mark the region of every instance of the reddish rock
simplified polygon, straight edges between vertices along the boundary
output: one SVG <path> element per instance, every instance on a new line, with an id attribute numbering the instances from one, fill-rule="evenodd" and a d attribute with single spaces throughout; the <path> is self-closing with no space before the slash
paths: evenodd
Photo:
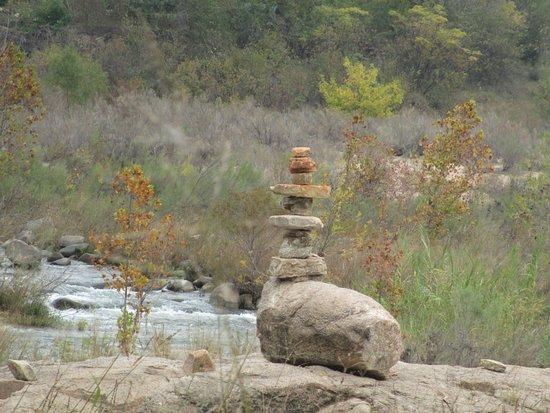
<path id="1" fill-rule="evenodd" d="M 307 157 L 303 157 L 299 158 L 290 158 L 289 169 L 291 173 L 310 173 L 316 171 L 316 164 L 311 158 Z"/>
<path id="2" fill-rule="evenodd" d="M 204 349 L 193 351 L 188 354 L 187 358 L 184 363 L 183 369 L 186 373 L 191 374 L 199 372 L 206 372 L 214 370 L 214 365 L 208 351 Z"/>
<path id="3" fill-rule="evenodd" d="M 310 173 L 294 173 L 296 174 L 291 174 L 293 184 L 302 185 L 308 185 L 312 184 L 312 176 L 314 176 Z"/>
<path id="4" fill-rule="evenodd" d="M 311 151 L 310 147 L 296 147 L 292 148 L 292 153 L 293 157 L 298 158 L 305 157 L 309 157 L 311 153 Z"/>
<path id="5" fill-rule="evenodd" d="M 277 184 L 270 188 L 274 193 L 290 197 L 292 196 L 296 197 L 309 198 L 328 198 L 330 195 L 331 187 L 326 185 L 306 185 L 284 184 Z"/>

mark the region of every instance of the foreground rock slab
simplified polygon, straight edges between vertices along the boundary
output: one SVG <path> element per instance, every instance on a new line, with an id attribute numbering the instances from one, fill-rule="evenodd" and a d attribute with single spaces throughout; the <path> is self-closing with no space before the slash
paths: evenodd
<path id="1" fill-rule="evenodd" d="M 374 412 L 453 412 L 460 413 L 483 412 L 547 412 L 550 408 L 550 369 L 508 366 L 508 374 L 500 374 L 482 369 L 440 365 L 436 366 L 399 363 L 393 367 L 387 381 L 351 375 L 318 366 L 303 367 L 268 362 L 259 354 L 254 354 L 216 363 L 216 371 L 191 374 L 185 373 L 182 361 L 151 357 L 107 357 L 65 364 L 50 362 L 39 365 L 38 381 L 29 383 L 19 390 L 13 388 L 4 400 L 0 400 L 0 411 L 10 412 L 17 406 L 16 412 L 27 413 L 39 411 L 44 402 L 49 402 L 51 412 L 62 413 L 74 411 L 91 412 L 101 411 L 146 413 L 236 411 L 271 412 L 366 412 L 368 407 Z M 0 367 L 0 385 L 13 380 L 7 367 Z M 103 396 L 93 407 L 93 395 L 99 393 Z"/>
<path id="2" fill-rule="evenodd" d="M 6 242 L 4 246 L 6 256 L 14 265 L 24 268 L 31 268 L 39 265 L 42 258 L 41 251 L 35 247 L 24 242 L 24 241 L 14 239 Z"/>
<path id="3" fill-rule="evenodd" d="M 13 375 L 17 380 L 26 381 L 35 381 L 36 377 L 35 373 L 31 365 L 27 361 L 23 360 L 8 360 L 8 367 Z"/>
<path id="4" fill-rule="evenodd" d="M 264 286 L 257 313 L 257 330 L 262 352 L 270 361 L 296 364 L 317 365 L 357 372 L 379 378 L 386 378 L 390 368 L 398 362 L 403 350 L 403 346 L 399 324 L 380 304 L 373 299 L 358 292 L 317 281 L 305 281 L 297 283 L 291 283 L 272 278 Z"/>

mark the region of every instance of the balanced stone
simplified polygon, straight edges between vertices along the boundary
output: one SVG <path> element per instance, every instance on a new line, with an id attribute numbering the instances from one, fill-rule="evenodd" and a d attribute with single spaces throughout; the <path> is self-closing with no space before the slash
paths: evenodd
<path id="1" fill-rule="evenodd" d="M 300 215 L 309 215 L 313 200 L 312 198 L 290 197 L 284 197 L 282 201 L 282 207 L 286 210 L 293 214 Z"/>
<path id="2" fill-rule="evenodd" d="M 292 153 L 293 157 L 297 158 L 304 157 L 309 157 L 311 153 L 311 149 L 308 147 L 296 147 L 292 148 Z"/>
<path id="3" fill-rule="evenodd" d="M 291 173 L 308 173 L 316 171 L 316 164 L 311 158 L 307 157 L 302 157 L 298 158 L 291 158 L 289 164 L 289 169 Z"/>
<path id="4" fill-rule="evenodd" d="M 506 371 L 506 365 L 498 361 L 490 359 L 481 359 L 480 362 L 480 367 L 484 368 L 484 369 L 502 373 Z"/>
<path id="5" fill-rule="evenodd" d="M 323 258 L 316 255 L 312 255 L 305 259 L 297 258 L 289 258 L 273 257 L 270 264 L 269 271 L 270 274 L 280 279 L 288 279 L 314 277 L 323 276 L 327 274 L 327 269 L 326 264 Z"/>
<path id="6" fill-rule="evenodd" d="M 308 230 L 319 229 L 323 228 L 323 224 L 321 220 L 317 217 L 311 216 L 289 215 L 277 215 L 269 217 L 269 224 L 276 227 L 285 229 L 294 230 L 292 229 L 301 230 Z"/>
<path id="7" fill-rule="evenodd" d="M 397 363 L 403 350 L 400 328 L 398 322 L 375 300 L 356 291 L 317 281 L 307 281 L 294 283 L 272 278 L 264 285 L 257 312 L 257 334 L 259 338 L 262 352 L 270 361 L 304 365 L 321 365 L 369 375 L 379 378 L 386 378 L 391 367 Z"/>
<path id="8" fill-rule="evenodd" d="M 326 185 L 307 185 L 285 184 L 278 184 L 270 187 L 271 191 L 277 194 L 291 197 L 289 196 L 308 198 L 328 198 L 330 195 L 331 187 Z"/>
<path id="9" fill-rule="evenodd" d="M 313 178 L 312 180 L 313 174 L 309 173 L 293 173 L 295 174 L 291 174 L 292 182 L 293 184 L 300 185 L 308 185 L 312 184 Z"/>
<path id="10" fill-rule="evenodd" d="M 308 258 L 312 253 L 312 247 L 309 242 L 303 242 L 302 238 L 285 237 L 281 246 L 279 250 L 279 257 L 284 258 Z"/>

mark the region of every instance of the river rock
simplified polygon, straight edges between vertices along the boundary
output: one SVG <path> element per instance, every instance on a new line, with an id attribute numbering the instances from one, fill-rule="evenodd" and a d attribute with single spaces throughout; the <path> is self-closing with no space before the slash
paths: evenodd
<path id="1" fill-rule="evenodd" d="M 327 274 L 327 267 L 324 259 L 316 255 L 312 255 L 305 259 L 295 258 L 290 258 L 272 257 L 269 269 L 269 274 L 280 279 L 299 279 L 306 280 L 310 277 L 319 277 Z"/>
<path id="2" fill-rule="evenodd" d="M 47 257 L 47 261 L 50 262 L 50 263 L 61 259 L 64 258 L 62 254 L 59 252 L 53 252 Z"/>
<path id="3" fill-rule="evenodd" d="M 490 359 L 481 359 L 480 362 L 480 367 L 484 368 L 484 369 L 501 373 L 506 371 L 506 365 L 498 361 Z"/>
<path id="4" fill-rule="evenodd" d="M 215 370 L 214 364 L 212 360 L 208 351 L 204 349 L 200 349 L 189 353 L 184 363 L 183 368 L 184 372 L 188 374 L 192 374 L 200 372 L 206 372 Z"/>
<path id="5" fill-rule="evenodd" d="M 282 281 L 272 278 L 264 286 L 257 312 L 257 333 L 260 340 L 262 353 L 271 361 L 304 365 L 320 365 L 357 372 L 379 378 L 386 378 L 390 368 L 397 363 L 403 351 L 403 346 L 399 324 L 380 304 L 373 299 L 356 291 L 317 281 L 307 281 L 296 283 Z"/>
<path id="6" fill-rule="evenodd" d="M 15 379 L 25 381 L 33 381 L 37 380 L 35 373 L 31 365 L 27 361 L 23 360 L 15 360 L 11 359 L 13 360 L 8 360 L 8 367 L 10 371 L 13 375 Z"/>
<path id="7" fill-rule="evenodd" d="M 85 243 L 85 239 L 83 236 L 79 235 L 64 235 L 60 238 L 59 242 L 59 246 L 63 248 L 69 246 L 77 244 L 81 244 Z"/>
<path id="8" fill-rule="evenodd" d="M 321 220 L 317 217 L 312 216 L 290 215 L 277 215 L 269 217 L 269 224 L 276 227 L 288 230 L 308 230 L 319 229 L 323 228 L 323 224 Z"/>
<path id="9" fill-rule="evenodd" d="M 39 265 L 42 257 L 40 250 L 33 246 L 29 245 L 23 241 L 15 239 L 11 239 L 5 245 L 5 253 L 7 258 L 16 266 L 24 268 L 31 268 Z"/>
<path id="10" fill-rule="evenodd" d="M 52 306 L 58 310 L 75 309 L 89 309 L 93 308 L 93 303 L 86 301 L 78 300 L 68 297 L 59 297 L 52 302 Z"/>
<path id="11" fill-rule="evenodd" d="M 203 276 L 205 275 L 198 277 L 193 283 L 194 286 L 199 289 L 201 288 L 206 284 L 210 284 L 213 282 L 213 278 L 208 276 Z"/>
<path id="12" fill-rule="evenodd" d="M 330 195 L 331 187 L 326 185 L 307 185 L 285 184 L 278 184 L 270 187 L 271 191 L 277 194 L 288 196 L 311 198 L 328 198 Z"/>
<path id="13" fill-rule="evenodd" d="M 205 284 L 200 288 L 200 291 L 203 293 L 208 293 L 214 290 L 215 286 L 212 282 L 210 282 Z"/>
<path id="14" fill-rule="evenodd" d="M 73 244 L 65 247 L 59 250 L 60 253 L 65 257 L 70 257 L 74 255 L 82 254 L 83 253 L 89 248 L 89 244 L 87 243 L 79 243 L 77 244 Z"/>
<path id="15" fill-rule="evenodd" d="M 210 296 L 210 303 L 215 306 L 227 308 L 232 309 L 239 309 L 239 291 L 237 287 L 232 283 L 226 282 L 214 288 Z"/>
<path id="16" fill-rule="evenodd" d="M 99 255 L 90 253 L 83 253 L 78 259 L 78 261 L 82 262 L 89 265 L 92 265 L 100 258 Z"/>
<path id="17" fill-rule="evenodd" d="M 187 280 L 181 279 L 175 279 L 170 281 L 166 287 L 169 290 L 175 292 L 190 292 L 194 291 L 194 288 L 193 283 Z"/>
<path id="18" fill-rule="evenodd" d="M 71 260 L 68 258 L 62 258 L 52 262 L 52 265 L 63 266 L 68 266 L 71 264 Z"/>

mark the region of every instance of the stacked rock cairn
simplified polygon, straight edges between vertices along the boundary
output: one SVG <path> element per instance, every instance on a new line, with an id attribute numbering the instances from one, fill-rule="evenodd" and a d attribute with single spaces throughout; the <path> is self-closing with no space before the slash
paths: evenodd
<path id="1" fill-rule="evenodd" d="M 321 185 L 312 185 L 312 176 L 317 166 L 310 156 L 310 147 L 297 147 L 292 149 L 292 156 L 289 167 L 292 178 L 292 184 L 278 184 L 270 188 L 273 192 L 283 196 L 282 207 L 289 214 L 272 216 L 268 219 L 270 224 L 284 231 L 283 240 L 278 256 L 272 258 L 269 270 L 269 274 L 282 280 L 295 281 L 302 281 L 319 277 L 326 275 L 327 269 L 324 259 L 312 253 L 312 231 L 323 228 L 323 224 L 319 218 L 310 215 L 313 198 L 329 198 L 331 186 Z"/>
<path id="2" fill-rule="evenodd" d="M 273 192 L 284 196 L 282 204 L 286 214 L 269 217 L 270 224 L 283 230 L 283 241 L 277 256 L 272 258 L 269 270 L 270 278 L 264 285 L 257 311 L 257 333 L 263 355 L 270 361 L 300 365 L 320 365 L 345 371 L 368 375 L 380 379 L 387 378 L 391 367 L 397 363 L 403 350 L 400 328 L 398 322 L 374 299 L 358 292 L 320 281 L 321 277 L 327 274 L 327 267 L 323 258 L 313 253 L 311 234 L 313 230 L 321 229 L 323 225 L 320 219 L 311 215 L 310 209 L 314 198 L 327 198 L 330 194 L 330 186 L 312 185 L 312 174 L 317 167 L 310 157 L 310 148 L 299 147 L 293 149 L 290 164 L 293 184 L 279 184 L 270 188 Z"/>

